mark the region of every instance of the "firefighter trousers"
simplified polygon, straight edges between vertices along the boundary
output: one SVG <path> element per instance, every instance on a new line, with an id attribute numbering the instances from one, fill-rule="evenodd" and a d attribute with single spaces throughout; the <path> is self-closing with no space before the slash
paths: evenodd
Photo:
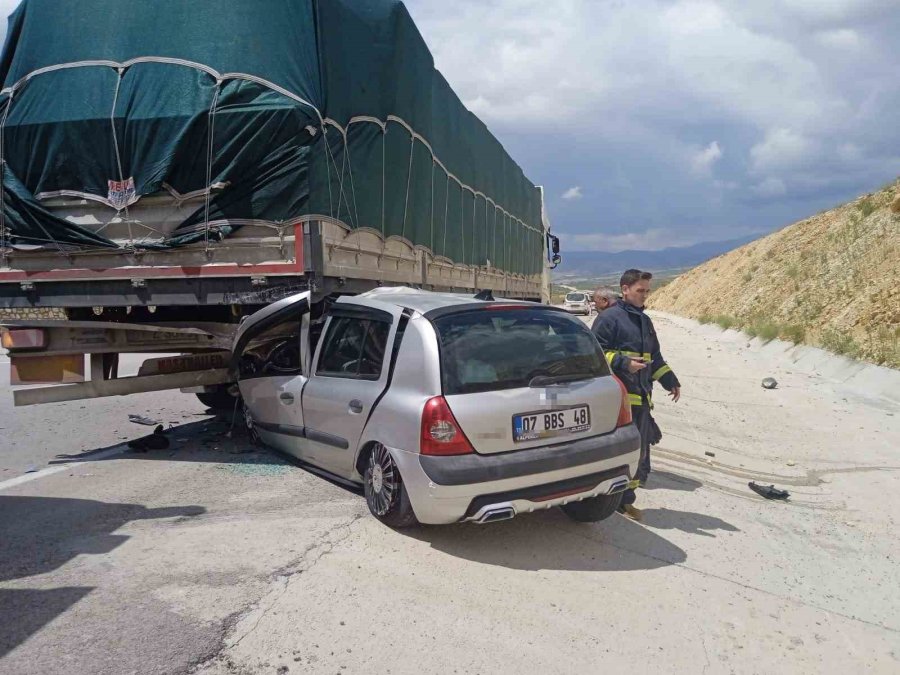
<path id="1" fill-rule="evenodd" d="M 633 422 L 640 432 L 641 443 L 639 464 L 634 479 L 641 481 L 645 481 L 651 472 L 650 449 L 651 421 L 649 406 L 631 406 Z M 635 489 L 628 489 L 623 494 L 621 505 L 629 505 L 634 503 L 636 499 Z"/>

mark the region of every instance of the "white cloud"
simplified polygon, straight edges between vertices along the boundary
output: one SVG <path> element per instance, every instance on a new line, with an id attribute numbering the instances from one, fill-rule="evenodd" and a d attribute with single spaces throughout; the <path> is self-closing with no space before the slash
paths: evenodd
<path id="1" fill-rule="evenodd" d="M 815 36 L 816 41 L 824 46 L 839 49 L 847 50 L 858 49 L 861 45 L 860 37 L 857 31 L 850 29 L 835 29 L 818 32 Z"/>
<path id="2" fill-rule="evenodd" d="M 784 196 L 787 192 L 787 187 L 782 179 L 774 177 L 769 177 L 752 187 L 751 190 L 756 196 L 764 198 L 772 198 Z"/>
<path id="3" fill-rule="evenodd" d="M 420 0 L 409 3 L 435 55 L 436 62 L 462 97 L 486 119 L 517 127 L 536 125 L 551 126 L 576 119 L 584 121 L 584 129 L 603 130 L 611 116 L 640 120 L 661 115 L 688 120 L 720 114 L 770 125 L 787 118 L 801 120 L 817 116 L 830 93 L 815 66 L 791 43 L 751 30 L 737 22 L 720 0 L 678 0 L 663 7 L 652 0 L 636 0 L 626 3 L 598 3 L 587 0 L 562 0 L 552 3 L 516 0 L 458 0 L 449 12 L 444 3 Z M 491 66 L 472 68 L 475 53 L 479 63 Z"/>
<path id="4" fill-rule="evenodd" d="M 717 141 L 713 141 L 706 147 L 694 153 L 691 159 L 692 170 L 697 174 L 701 174 L 708 173 L 712 167 L 722 157 L 723 152 Z"/>
<path id="5" fill-rule="evenodd" d="M 566 190 L 562 195 L 562 199 L 567 200 L 574 200 L 581 199 L 583 196 L 582 188 L 579 186 L 573 186 Z"/>
<path id="6" fill-rule="evenodd" d="M 752 161 L 751 168 L 753 172 L 758 174 L 767 172 L 789 170 L 808 163 L 818 150 L 817 144 L 802 134 L 788 128 L 776 128 L 767 131 L 764 140 L 751 148 L 750 153 Z"/>

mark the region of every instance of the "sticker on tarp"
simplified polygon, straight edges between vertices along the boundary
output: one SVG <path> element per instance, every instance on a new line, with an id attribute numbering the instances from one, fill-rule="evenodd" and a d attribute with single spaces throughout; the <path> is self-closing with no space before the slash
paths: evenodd
<path id="1" fill-rule="evenodd" d="M 127 180 L 121 181 L 108 180 L 108 200 L 113 208 L 120 210 L 124 208 L 134 201 L 136 194 L 135 183 L 133 177 L 129 177 Z"/>

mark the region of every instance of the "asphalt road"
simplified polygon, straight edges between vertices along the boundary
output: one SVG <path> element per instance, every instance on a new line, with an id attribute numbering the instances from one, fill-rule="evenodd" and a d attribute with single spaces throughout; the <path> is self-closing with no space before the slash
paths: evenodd
<path id="1" fill-rule="evenodd" d="M 128 414 L 134 414 L 156 420 L 166 425 L 183 423 L 205 413 L 206 409 L 195 396 L 178 392 L 157 392 L 119 397 L 14 408 L 9 382 L 9 358 L 0 353 L 0 482 L 28 471 L 41 469 L 65 456 L 76 455 L 89 451 L 93 452 L 117 445 L 150 432 L 152 428 L 128 422 Z M 135 375 L 146 354 L 122 355 L 120 366 L 120 376 Z"/>
<path id="2" fill-rule="evenodd" d="M 577 525 L 555 510 L 486 526 L 423 527 L 395 533 L 368 516 L 363 499 L 251 446 L 226 420 L 208 417 L 193 397 L 171 393 L 138 405 L 135 398 L 59 404 L 27 411 L 29 426 L 0 407 L 4 455 L 44 461 L 53 453 L 86 454 L 13 484 L 0 473 L 0 670 L 3 675 L 162 673 L 531 673 L 588 671 L 749 673 L 896 672 L 900 669 L 900 539 L 900 402 L 862 398 L 834 380 L 798 373 L 790 361 L 703 327 L 659 319 L 657 325 L 667 356 L 685 386 L 681 403 L 659 396 L 655 413 L 665 437 L 654 450 L 654 472 L 638 503 L 645 511 L 641 524 L 617 515 L 599 524 Z M 124 452 L 116 443 L 146 430 L 126 421 L 128 412 L 157 415 L 175 423 L 170 449 L 142 454 Z M 767 502 L 747 489 L 748 480 L 775 484 L 792 492 L 788 503 Z M 772 375 L 780 381 L 777 391 L 763 390 L 759 379 Z"/>

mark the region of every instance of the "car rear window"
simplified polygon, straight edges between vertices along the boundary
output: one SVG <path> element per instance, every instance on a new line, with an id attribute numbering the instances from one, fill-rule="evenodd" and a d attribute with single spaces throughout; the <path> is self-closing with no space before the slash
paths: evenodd
<path id="1" fill-rule="evenodd" d="M 441 364 L 444 393 L 448 395 L 491 391 L 527 387 L 533 378 L 541 376 L 556 377 L 578 376 L 595 377 L 610 374 L 599 343 L 584 323 L 562 312 L 536 307 L 519 309 L 482 309 L 447 315 L 435 320 L 441 351 Z"/>
<path id="2" fill-rule="evenodd" d="M 573 302 L 581 302 L 585 301 L 585 295 L 582 293 L 569 293 L 566 297 L 566 301 Z"/>

